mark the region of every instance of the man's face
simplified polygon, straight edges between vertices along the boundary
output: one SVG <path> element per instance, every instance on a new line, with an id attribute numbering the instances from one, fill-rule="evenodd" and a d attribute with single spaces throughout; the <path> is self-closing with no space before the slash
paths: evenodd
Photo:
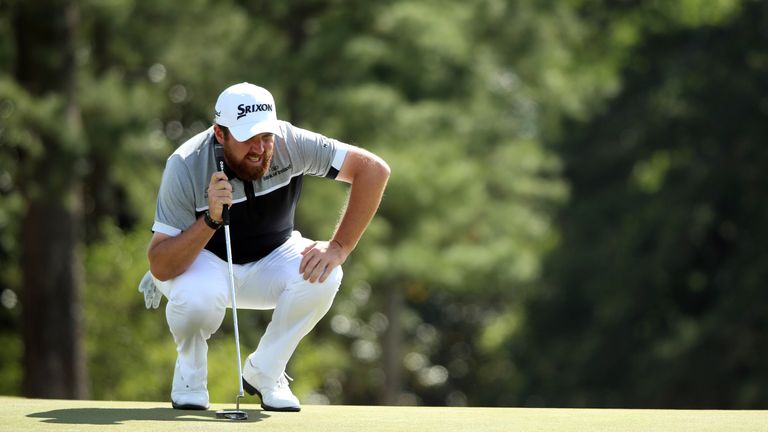
<path id="1" fill-rule="evenodd" d="M 223 144 L 225 160 L 227 164 L 241 180 L 253 181 L 262 178 L 269 168 L 273 154 L 274 146 L 274 135 L 271 133 L 264 133 L 256 135 L 248 140 L 243 142 L 236 141 L 230 132 L 226 137 Z"/>

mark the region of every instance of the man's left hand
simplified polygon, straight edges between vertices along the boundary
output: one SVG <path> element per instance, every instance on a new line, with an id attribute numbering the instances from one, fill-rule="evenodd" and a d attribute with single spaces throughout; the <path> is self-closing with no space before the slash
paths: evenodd
<path id="1" fill-rule="evenodd" d="M 303 257 L 298 271 L 303 274 L 303 278 L 313 283 L 318 281 L 322 283 L 326 280 L 334 268 L 344 263 L 348 254 L 337 241 L 315 241 L 304 249 L 301 253 Z"/>

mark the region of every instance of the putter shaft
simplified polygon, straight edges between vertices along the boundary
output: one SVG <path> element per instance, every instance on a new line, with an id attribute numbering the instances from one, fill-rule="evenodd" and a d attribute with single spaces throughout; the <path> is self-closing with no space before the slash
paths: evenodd
<path id="1" fill-rule="evenodd" d="M 231 297 L 236 350 L 238 370 L 237 380 L 238 384 L 239 392 L 236 399 L 239 410 L 239 399 L 244 396 L 244 391 L 242 381 L 242 371 L 241 356 L 239 338 L 239 331 L 237 315 L 236 295 L 234 281 L 234 274 L 232 260 L 231 245 L 230 228 L 228 224 L 224 225 L 228 263 L 230 287 Z"/>

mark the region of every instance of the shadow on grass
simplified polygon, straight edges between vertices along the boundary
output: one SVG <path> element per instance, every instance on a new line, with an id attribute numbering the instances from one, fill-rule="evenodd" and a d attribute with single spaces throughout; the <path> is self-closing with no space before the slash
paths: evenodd
<path id="1" fill-rule="evenodd" d="M 170 408 L 158 408 L 82 408 L 60 409 L 29 414 L 27 417 L 44 419 L 43 423 L 66 424 L 120 425 L 127 421 L 151 421 L 216 422 L 235 422 L 250 423 L 257 422 L 269 417 L 259 410 L 245 410 L 248 415 L 248 420 L 240 421 L 217 419 L 213 410 L 201 411 L 178 410 Z"/>

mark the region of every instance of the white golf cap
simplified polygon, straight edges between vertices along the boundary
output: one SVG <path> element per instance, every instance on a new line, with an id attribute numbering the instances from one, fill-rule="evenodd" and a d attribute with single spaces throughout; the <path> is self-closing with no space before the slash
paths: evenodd
<path id="1" fill-rule="evenodd" d="M 282 137 L 276 114 L 276 108 L 272 94 L 266 89 L 249 83 L 243 82 L 229 87 L 220 94 L 215 105 L 215 123 L 228 128 L 233 136 L 238 141 L 243 142 L 260 133 L 272 133 Z"/>

